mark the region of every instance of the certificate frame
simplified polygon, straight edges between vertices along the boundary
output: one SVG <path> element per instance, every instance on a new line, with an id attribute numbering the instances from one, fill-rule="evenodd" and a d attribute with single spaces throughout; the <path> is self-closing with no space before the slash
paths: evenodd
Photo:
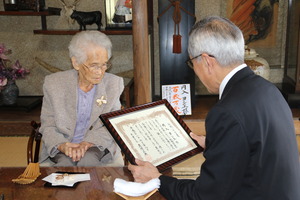
<path id="1" fill-rule="evenodd" d="M 135 158 L 148 161 L 157 167 L 160 172 L 165 170 L 178 163 L 190 157 L 203 151 L 203 149 L 196 141 L 191 138 L 189 134 L 191 131 L 182 119 L 173 108 L 166 99 L 165 99 L 125 109 L 102 114 L 99 117 L 119 146 L 127 159 L 130 163 L 135 164 Z"/>

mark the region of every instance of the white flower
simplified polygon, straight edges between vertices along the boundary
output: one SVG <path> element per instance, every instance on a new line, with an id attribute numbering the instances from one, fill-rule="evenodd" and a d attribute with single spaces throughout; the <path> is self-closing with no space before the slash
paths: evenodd
<path id="1" fill-rule="evenodd" d="M 106 104 L 107 102 L 106 97 L 102 96 L 101 96 L 100 100 L 99 97 L 96 101 L 97 105 L 100 106 L 103 104 Z"/>

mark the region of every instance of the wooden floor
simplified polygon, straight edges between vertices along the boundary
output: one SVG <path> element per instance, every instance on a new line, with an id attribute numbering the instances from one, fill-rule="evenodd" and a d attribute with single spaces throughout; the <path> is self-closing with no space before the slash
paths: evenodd
<path id="1" fill-rule="evenodd" d="M 41 105 L 39 105 L 28 111 L 21 109 L 17 109 L 12 107 L 10 108 L 0 108 L 0 136 L 28 135 L 29 135 L 31 129 L 30 124 L 31 120 L 40 121 L 40 117 Z M 204 121 L 208 112 L 211 108 L 218 100 L 218 96 L 212 96 L 209 95 L 205 96 L 198 96 L 193 104 L 192 115 L 184 116 L 182 117 L 185 121 L 188 120 Z M 300 109 L 292 109 L 293 114 L 294 118 L 300 118 Z"/>

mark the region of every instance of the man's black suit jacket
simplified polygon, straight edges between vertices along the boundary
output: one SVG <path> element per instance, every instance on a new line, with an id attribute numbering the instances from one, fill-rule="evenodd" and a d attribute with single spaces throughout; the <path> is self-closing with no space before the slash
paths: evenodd
<path id="1" fill-rule="evenodd" d="M 196 180 L 178 180 L 174 178 L 165 176 L 160 176 L 161 184 L 159 191 L 163 195 L 168 199 L 177 200 L 193 199 L 204 200 L 300 200 L 300 174 L 299 159 L 291 110 L 279 90 L 271 83 L 259 76 L 255 75 L 248 66 L 239 71 L 229 80 L 219 101 L 211 110 L 208 114 L 206 120 L 206 148 L 203 155 L 206 159 L 201 168 L 200 175 Z"/>

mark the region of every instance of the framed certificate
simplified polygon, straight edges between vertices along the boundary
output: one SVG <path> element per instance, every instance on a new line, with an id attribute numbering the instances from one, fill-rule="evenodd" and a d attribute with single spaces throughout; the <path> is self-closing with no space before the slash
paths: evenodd
<path id="1" fill-rule="evenodd" d="M 135 158 L 145 161 L 149 161 L 158 168 L 160 172 L 204 150 L 189 136 L 190 130 L 181 118 L 166 99 L 161 100 L 146 104 L 104 114 L 100 115 L 100 118 L 118 144 L 130 163 L 135 164 Z"/>

